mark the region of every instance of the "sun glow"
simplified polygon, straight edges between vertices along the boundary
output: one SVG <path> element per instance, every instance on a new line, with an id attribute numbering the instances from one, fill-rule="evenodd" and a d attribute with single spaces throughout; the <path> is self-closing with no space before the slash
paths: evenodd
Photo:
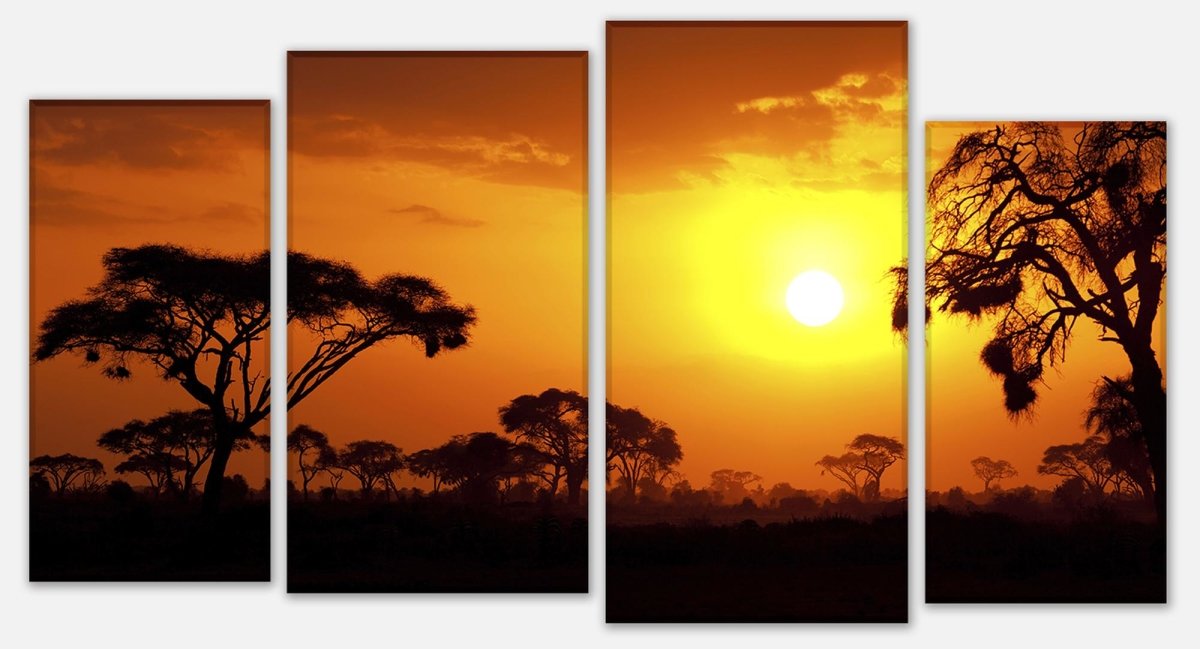
<path id="1" fill-rule="evenodd" d="M 836 278 L 822 270 L 811 270 L 800 274 L 788 286 L 785 299 L 788 310 L 798 322 L 811 327 L 823 326 L 834 320 L 840 313 L 844 304 L 844 293 L 841 285 Z"/>

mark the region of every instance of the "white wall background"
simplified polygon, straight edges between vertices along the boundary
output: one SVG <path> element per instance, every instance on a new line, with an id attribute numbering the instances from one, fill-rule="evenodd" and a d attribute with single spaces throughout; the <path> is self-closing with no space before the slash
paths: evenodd
<path id="1" fill-rule="evenodd" d="M 630 647 L 721 647 L 733 642 L 784 648 L 810 643 L 913 647 L 1134 646 L 1156 641 L 1179 645 L 1200 610 L 1198 543 L 1200 491 L 1185 459 L 1197 455 L 1196 413 L 1189 408 L 1200 388 L 1196 331 L 1200 248 L 1200 225 L 1195 220 L 1199 109 L 1194 70 L 1200 51 L 1190 4 L 1178 2 L 1092 2 L 1080 8 L 1043 0 L 932 4 L 909 0 L 826 3 L 629 0 L 600 3 L 525 0 L 412 2 L 211 0 L 194 3 L 118 0 L 67 2 L 13 0 L 0 7 L 0 242 L 0 303 L 11 317 L 0 320 L 0 392 L 8 422 L 0 436 L 0 612 L 0 643 L 9 646 L 294 646 L 544 646 L 614 642 Z M 923 517 L 913 501 L 909 626 L 775 625 L 613 627 L 603 625 L 603 509 L 592 501 L 592 593 L 586 596 L 285 596 L 283 480 L 275 480 L 273 583 L 254 585 L 60 585 L 27 583 L 28 313 L 27 99 L 34 98 L 272 98 L 275 250 L 285 248 L 285 51 L 289 49 L 585 49 L 591 51 L 592 310 L 592 399 L 603 397 L 603 275 L 604 21 L 610 19 L 906 19 L 910 21 L 911 216 L 915 233 L 920 231 L 924 120 L 957 118 L 1164 118 L 1170 121 L 1171 260 L 1168 308 L 1172 486 L 1169 606 L 925 606 L 923 602 Z M 918 495 L 923 487 L 923 398 L 911 399 L 911 490 Z M 917 396 L 923 389 L 923 345 L 913 340 L 910 385 Z M 272 458 L 275 475 L 284 472 L 284 454 Z M 274 418 L 274 436 L 282 441 L 284 418 Z M 275 356 L 275 375 L 283 374 L 282 345 Z M 275 282 L 277 309 L 283 305 L 283 283 Z"/>

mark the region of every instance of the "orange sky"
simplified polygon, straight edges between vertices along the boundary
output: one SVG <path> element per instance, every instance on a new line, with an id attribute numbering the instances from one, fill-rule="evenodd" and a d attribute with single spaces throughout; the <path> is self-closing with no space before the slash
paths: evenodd
<path id="1" fill-rule="evenodd" d="M 302 422 L 325 432 L 336 446 L 358 439 L 389 440 L 408 453 L 442 444 L 455 434 L 499 430 L 497 410 L 514 397 L 555 387 L 586 392 L 586 171 L 587 61 L 585 53 L 292 53 L 289 58 L 289 236 L 292 249 L 352 262 L 368 279 L 394 271 L 429 277 L 446 289 L 455 302 L 473 304 L 479 317 L 470 346 L 429 359 L 407 341 L 393 341 L 365 352 L 290 412 L 289 429 Z M 291 330 L 292 361 L 312 351 L 303 331 Z M 405 481 L 428 489 L 427 481 Z M 350 477 L 341 486 L 356 487 Z"/>
<path id="2" fill-rule="evenodd" d="M 269 221 L 269 104 L 265 101 L 246 102 L 32 102 L 31 107 L 31 315 L 34 332 L 49 310 L 69 299 L 79 298 L 102 277 L 101 256 L 112 247 L 156 243 L 171 243 L 229 253 L 251 253 L 267 248 Z M 84 367 L 80 356 L 64 355 L 31 367 L 31 455 L 71 453 L 102 459 L 112 479 L 119 477 L 136 484 L 145 482 L 140 476 L 117 476 L 111 470 L 121 459 L 96 447 L 96 437 L 135 418 L 150 419 L 173 408 L 188 409 L 199 407 L 176 383 L 160 380 L 154 368 L 142 362 L 132 367 L 135 377 L 122 383 L 102 377 L 97 367 Z M 261 485 L 269 470 L 265 452 L 254 450 L 234 454 L 228 473 L 243 473 L 254 488 Z"/>
<path id="3" fill-rule="evenodd" d="M 905 23 L 674 23 L 642 24 L 616 23 L 608 27 L 609 399 L 667 422 L 678 431 L 685 455 L 679 470 L 698 488 L 716 468 L 751 470 L 763 476 L 765 487 L 784 480 L 799 488 L 839 488 L 840 484 L 813 465 L 825 454 L 838 454 L 857 433 L 905 437 L 905 346 L 890 330 L 890 291 L 886 271 L 905 256 L 907 48 Z M 816 268 L 833 274 L 843 286 L 847 304 L 837 320 L 811 329 L 793 320 L 784 306 L 785 288 L 798 273 Z M 883 488 L 904 488 L 905 465 L 899 462 L 884 475 Z"/>
<path id="4" fill-rule="evenodd" d="M 1010 419 L 1004 410 L 1001 382 L 988 373 L 978 359 L 994 324 L 989 318 L 970 325 L 964 318 L 951 318 L 936 312 L 928 331 L 927 400 L 927 489 L 943 491 L 960 484 L 969 491 L 981 491 L 983 483 L 971 472 L 970 460 L 981 455 L 1009 460 L 1018 471 L 1018 476 L 1002 481 L 1000 486 L 1011 487 L 1027 484 L 1052 489 L 1062 478 L 1038 475 L 1037 467 L 1047 446 L 1083 441 L 1087 434 L 1083 424 L 1094 384 L 1103 375 L 1114 377 L 1129 373 L 1128 361 L 1117 344 L 1099 341 L 1099 328 L 1083 318 L 1076 323 L 1065 363 L 1045 372 L 1033 418 Z M 993 126 L 997 122 L 931 122 L 927 124 L 927 173 L 932 173 L 944 161 L 961 135 Z M 1165 369 L 1164 339 L 1165 316 L 1160 312 L 1153 344 Z M 1078 124 L 1064 123 L 1060 126 L 1069 133 L 1078 129 Z"/>

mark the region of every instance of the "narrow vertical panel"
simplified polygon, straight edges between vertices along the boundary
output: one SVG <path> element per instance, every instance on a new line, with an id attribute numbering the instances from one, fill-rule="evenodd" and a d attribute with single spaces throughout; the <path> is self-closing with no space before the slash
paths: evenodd
<path id="1" fill-rule="evenodd" d="M 290 592 L 583 592 L 587 590 L 586 208 L 587 58 L 583 52 L 308 52 L 289 55 L 289 490 L 288 587 Z"/>
<path id="2" fill-rule="evenodd" d="M 31 331 L 32 337 L 30 463 L 30 579 L 36 581 L 259 581 L 269 580 L 269 325 L 269 103 L 265 101 L 33 101 L 30 107 Z"/>
<path id="3" fill-rule="evenodd" d="M 902 622 L 907 618 L 905 339 L 892 332 L 895 286 L 904 287 L 906 211 L 907 29 L 903 22 L 621 23 L 608 26 L 609 372 L 607 530 L 607 621 L 612 622 Z"/>
<path id="4" fill-rule="evenodd" d="M 1159 122 L 937 122 L 927 124 L 927 299 L 932 315 L 929 325 L 926 597 L 929 602 L 1166 602 L 1166 394 L 1165 390 L 1166 124 Z"/>

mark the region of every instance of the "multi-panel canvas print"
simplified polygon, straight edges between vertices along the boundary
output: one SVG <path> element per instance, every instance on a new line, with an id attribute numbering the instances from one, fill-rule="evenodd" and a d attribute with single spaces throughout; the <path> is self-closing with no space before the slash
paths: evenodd
<path id="1" fill-rule="evenodd" d="M 907 618 L 906 341 L 893 332 L 893 290 L 906 247 L 907 28 L 904 22 L 618 23 L 608 24 L 609 380 L 607 412 L 607 621 L 612 622 L 902 622 Z"/>
<path id="2" fill-rule="evenodd" d="M 268 479 L 270 276 L 269 241 L 269 104 L 265 101 L 33 101 L 30 107 L 31 404 L 30 409 L 30 579 L 36 581 L 268 581 L 270 518 Z"/>
<path id="3" fill-rule="evenodd" d="M 289 55 L 288 462 L 288 589 L 292 592 L 586 592 L 587 588 L 587 410 L 586 387 L 587 57 L 583 52 L 296 52 Z"/>
<path id="4" fill-rule="evenodd" d="M 929 602 L 1164 602 L 1166 597 L 1166 390 L 1165 386 L 1166 126 L 1163 122 L 937 122 L 928 124 L 926 295 L 929 321 L 926 593 Z"/>

